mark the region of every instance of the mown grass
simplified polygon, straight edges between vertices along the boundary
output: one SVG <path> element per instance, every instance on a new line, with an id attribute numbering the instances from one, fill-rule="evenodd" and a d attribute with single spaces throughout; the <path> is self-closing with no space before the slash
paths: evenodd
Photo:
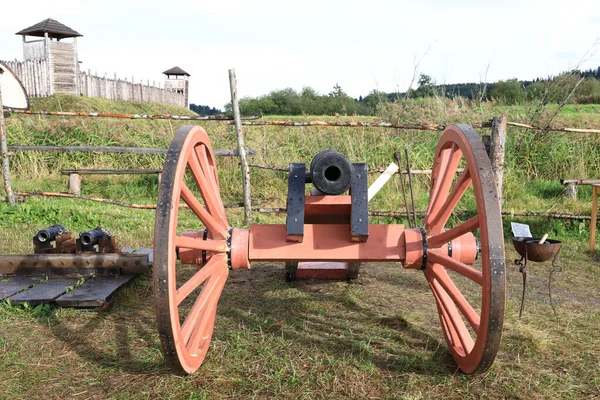
<path id="1" fill-rule="evenodd" d="M 89 398 L 387 398 L 410 399 L 445 398 L 600 398 L 600 343 L 597 338 L 600 303 L 598 255 L 587 253 L 588 224 L 550 219 L 507 217 L 504 222 L 505 238 L 510 238 L 509 221 L 529 223 L 535 235 L 547 232 L 565 243 L 560 255 L 564 273 L 554 275 L 553 296 L 558 305 L 558 318 L 554 317 L 547 298 L 548 264 L 530 264 L 527 304 L 522 322 L 518 320 L 521 276 L 512 262 L 517 256 L 508 241 L 506 249 L 508 296 L 503 340 L 496 362 L 486 374 L 471 376 L 460 374 L 446 349 L 432 295 L 421 273 L 392 264 L 364 264 L 356 282 L 284 282 L 282 265 L 269 263 L 255 265 L 251 271 L 232 271 L 220 302 L 213 343 L 200 373 L 186 377 L 172 375 L 163 362 L 153 314 L 152 283 L 148 274 L 118 293 L 113 310 L 98 314 L 44 306 L 24 308 L 0 304 L 0 397 Z M 595 136 L 553 135 L 536 137 L 527 131 L 509 130 L 504 210 L 590 213 L 590 188 L 580 188 L 578 201 L 562 197 L 559 177 L 597 177 L 597 145 Z M 290 161 L 309 161 L 316 151 L 332 146 L 356 161 L 367 161 L 371 167 L 388 165 L 394 151 L 408 145 L 414 169 L 429 169 L 439 133 L 357 128 L 255 128 L 246 128 L 247 147 L 258 150 L 251 162 L 285 167 Z M 29 253 L 35 230 L 59 221 L 76 233 L 100 225 L 111 229 L 122 247 L 151 247 L 154 213 L 80 200 L 31 197 L 14 208 L 0 202 L 0 253 Z M 14 116 L 9 119 L 9 144 L 96 144 L 166 147 L 181 123 L 172 121 L 134 121 Z M 161 167 L 163 156 L 20 153 L 11 159 L 15 190 L 65 191 L 67 178 L 58 174 L 61 168 L 88 167 Z M 133 203 L 156 203 L 157 177 L 85 177 L 82 193 Z M 286 180 L 283 172 L 252 169 L 252 195 L 263 206 L 285 207 Z M 235 158 L 219 158 L 219 175 L 225 204 L 241 200 L 240 171 Z M 371 209 L 402 211 L 399 181 L 394 178 L 374 200 Z M 233 128 L 222 123 L 204 123 L 215 148 L 236 148 Z M 417 176 L 415 184 L 418 210 L 427 207 L 428 178 Z M 253 214 L 256 222 L 283 223 L 284 214 Z M 228 216 L 233 226 L 242 225 L 242 209 L 228 209 Z M 403 219 L 373 218 L 374 223 L 403 223 Z M 578 121 L 561 115 L 564 125 Z M 598 116 L 586 114 L 585 121 Z"/>

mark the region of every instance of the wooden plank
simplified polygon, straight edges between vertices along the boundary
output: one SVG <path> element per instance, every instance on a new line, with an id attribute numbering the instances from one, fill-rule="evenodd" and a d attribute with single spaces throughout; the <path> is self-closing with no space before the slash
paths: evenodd
<path id="1" fill-rule="evenodd" d="M 78 174 L 81 175 L 94 175 L 98 174 L 102 175 L 107 174 L 157 174 L 162 173 L 162 169 L 69 169 L 67 170 L 61 170 L 61 174 L 64 175 Z"/>
<path id="2" fill-rule="evenodd" d="M 43 281 L 29 289 L 10 297 L 11 304 L 19 304 L 28 303 L 33 305 L 42 304 L 48 304 L 67 291 L 69 287 L 71 287 L 77 283 L 78 278 L 51 278 L 51 279 Z"/>
<path id="3" fill-rule="evenodd" d="M 593 185 L 600 184 L 600 179 L 561 179 L 560 182 L 562 185 L 568 184 L 589 185 Z"/>
<path id="4" fill-rule="evenodd" d="M 146 273 L 149 269 L 148 259 L 144 255 L 111 253 L 83 253 L 81 254 L 13 254 L 0 255 L 0 274 L 30 273 L 35 274 L 49 273 L 62 274 L 74 273 L 107 272 L 136 273 Z"/>
<path id="5" fill-rule="evenodd" d="M 8 276 L 6 279 L 0 278 L 0 300 L 7 298 L 32 286 L 38 283 L 41 279 L 37 278 L 19 276 Z"/>
<path id="6" fill-rule="evenodd" d="M 135 251 L 135 254 L 147 254 L 148 256 L 148 261 L 151 266 L 153 262 L 153 249 L 151 248 L 142 248 L 140 249 Z"/>
<path id="7" fill-rule="evenodd" d="M 84 284 L 65 294 L 59 297 L 55 301 L 57 305 L 64 307 L 91 308 L 102 308 L 110 304 L 112 300 L 111 295 L 119 288 L 133 279 L 136 275 L 128 274 L 127 275 L 105 276 L 98 276 L 87 280 Z"/>
<path id="8" fill-rule="evenodd" d="M 600 186 L 594 185 L 593 190 L 592 207 L 590 227 L 590 251 L 593 252 L 595 248 L 596 236 L 597 213 L 598 209 L 598 196 L 600 193 Z"/>
<path id="9" fill-rule="evenodd" d="M 16 151 L 56 151 L 63 152 L 67 151 L 82 152 L 132 153 L 139 154 L 166 154 L 169 149 L 157 148 L 144 148 L 128 147 L 106 146 L 28 146 L 12 145 L 7 147 L 7 150 Z M 215 156 L 238 156 L 239 154 L 237 150 L 221 149 L 223 150 L 214 150 Z M 246 155 L 250 156 L 256 155 L 256 150 L 246 150 Z M 77 113 L 71 113 L 72 115 L 77 116 Z"/>

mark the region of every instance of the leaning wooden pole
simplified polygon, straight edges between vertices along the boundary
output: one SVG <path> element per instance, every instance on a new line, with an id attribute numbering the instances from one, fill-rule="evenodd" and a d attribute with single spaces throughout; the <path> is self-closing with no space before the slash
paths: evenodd
<path id="1" fill-rule="evenodd" d="M 229 74 L 230 86 L 231 90 L 232 108 L 239 153 L 242 173 L 243 183 L 244 211 L 244 222 L 246 226 L 250 224 L 251 216 L 251 208 L 250 179 L 249 170 L 244 143 L 244 139 L 239 108 L 239 104 L 237 90 L 237 82 L 234 68 L 230 69 Z"/>
<path id="2" fill-rule="evenodd" d="M 15 205 L 16 203 L 15 196 L 11 186 L 10 179 L 10 171 L 8 155 L 6 127 L 5 128 L 4 110 L 3 106 L 1 88 L 0 89 L 0 151 L 2 155 L 2 173 L 3 177 L 4 185 L 6 191 L 8 203 L 11 205 Z"/>
<path id="3" fill-rule="evenodd" d="M 492 128 L 490 152 L 490 157 L 494 174 L 499 202 L 502 207 L 502 187 L 504 171 L 505 147 L 507 128 L 507 121 L 506 117 L 494 117 L 492 121 Z"/>

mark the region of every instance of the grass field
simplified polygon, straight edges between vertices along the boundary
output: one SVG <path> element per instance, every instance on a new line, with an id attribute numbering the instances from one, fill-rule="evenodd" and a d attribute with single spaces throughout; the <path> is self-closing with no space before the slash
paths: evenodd
<path id="1" fill-rule="evenodd" d="M 256 264 L 251 271 L 232 271 L 220 301 L 213 342 L 205 363 L 196 375 L 184 377 L 171 374 L 163 362 L 153 314 L 152 282 L 148 274 L 117 294 L 114 307 L 107 313 L 91 313 L 59 308 L 0 305 L 0 398 L 184 398 L 387 398 L 408 399 L 453 398 L 600 398 L 600 342 L 597 335 L 600 316 L 600 266 L 598 254 L 587 253 L 589 223 L 507 216 L 504 221 L 505 237 L 509 239 L 509 221 L 530 223 L 535 234 L 547 233 L 565 242 L 560 257 L 564 272 L 554 274 L 553 295 L 559 316 L 553 316 L 546 291 L 550 264 L 530 264 L 527 303 L 522 321 L 518 319 L 522 276 L 512 262 L 517 256 L 508 240 L 506 247 L 508 292 L 503 340 L 495 363 L 486 374 L 469 376 L 460 373 L 446 350 L 433 297 L 422 274 L 394 264 L 371 263 L 362 266 L 360 278 L 353 282 L 284 282 L 282 264 Z M 590 190 L 581 187 L 578 200 L 567 200 L 561 194 L 560 177 L 599 178 L 597 137 L 561 135 L 539 136 L 518 130 L 509 132 L 504 209 L 590 214 Z M 248 147 L 258 151 L 252 162 L 285 167 L 290 161 L 309 161 L 316 151 L 331 146 L 372 167 L 388 165 L 393 151 L 409 145 L 413 168 L 429 169 L 439 133 L 368 129 L 324 128 L 258 128 L 246 129 Z M 76 233 L 100 225 L 110 228 L 122 247 L 151 247 L 154 211 L 136 210 L 81 200 L 30 197 L 15 208 L 0 202 L 0 253 L 29 253 L 35 230 L 59 221 Z M 181 123 L 162 121 L 131 121 L 19 116 L 9 118 L 9 144 L 90 144 L 165 147 Z M 150 156 L 20 153 L 11 158 L 15 190 L 66 191 L 66 178 L 59 175 L 57 169 L 80 167 L 161 167 L 162 157 Z M 157 182 L 155 176 L 138 177 L 84 177 L 82 193 L 127 202 L 151 204 L 156 202 Z M 285 173 L 252 169 L 253 198 L 263 206 L 285 207 Z M 241 200 L 240 174 L 236 159 L 220 158 L 219 173 L 225 204 Z M 62 109 L 130 112 L 131 106 L 99 101 L 90 105 L 62 96 L 55 103 L 35 105 Z M 588 106 L 561 114 L 558 124 L 600 127 L 598 110 Z M 395 178 L 373 201 L 372 210 L 400 210 L 399 184 Z M 232 126 L 213 122 L 204 124 L 216 148 L 235 148 Z M 425 177 L 416 178 L 417 209 L 426 208 L 428 183 Z M 254 222 L 282 223 L 284 214 L 254 214 Z M 227 210 L 231 225 L 241 226 L 242 211 L 238 208 Z M 374 218 L 373 223 L 404 223 L 390 218 Z"/>

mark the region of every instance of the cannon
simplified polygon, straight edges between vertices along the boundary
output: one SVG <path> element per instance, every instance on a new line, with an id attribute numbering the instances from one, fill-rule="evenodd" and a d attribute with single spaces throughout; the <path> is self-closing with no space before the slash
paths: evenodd
<path id="1" fill-rule="evenodd" d="M 115 239 L 108 229 L 101 227 L 97 227 L 97 228 L 81 233 L 76 241 L 76 249 L 78 253 L 85 252 L 116 253 L 120 252 L 115 242 Z"/>
<path id="2" fill-rule="evenodd" d="M 57 236 L 66 233 L 67 231 L 62 225 L 56 224 L 45 229 L 39 230 L 34 237 L 39 243 L 43 243 L 55 241 Z"/>
<path id="3" fill-rule="evenodd" d="M 351 265 L 362 262 L 395 262 L 407 269 L 421 271 L 433 294 L 443 332 L 450 352 L 460 369 L 466 373 L 485 372 L 494 361 L 500 344 L 505 305 L 505 270 L 503 229 L 499 203 L 490 162 L 479 135 L 469 125 L 451 125 L 444 130 L 435 151 L 428 205 L 421 228 L 406 229 L 400 224 L 369 224 L 367 210 L 366 163 L 350 164 L 330 151 L 314 157 L 309 174 L 302 163 L 290 163 L 288 186 L 288 216 L 285 224 L 253 224 L 247 229 L 233 227 L 229 224 L 221 196 L 214 154 L 207 133 L 200 126 L 184 126 L 177 132 L 168 150 L 160 186 L 155 222 L 153 279 L 156 317 L 163 355 L 170 366 L 177 372 L 192 373 L 198 370 L 207 354 L 214 327 L 217 305 L 230 270 L 251 268 L 251 262 L 343 262 Z M 473 195 L 475 207 L 471 217 L 462 222 L 457 217 L 457 206 L 467 191 Z M 179 214 L 186 204 L 196 220 L 197 231 L 185 232 L 190 223 Z M 309 196 L 304 191 L 306 181 L 312 181 L 318 191 Z M 351 174 L 350 183 L 330 184 L 341 180 L 345 173 Z M 477 296 L 466 295 L 465 285 L 476 290 Z M 464 168 L 456 179 L 458 167 Z M 338 216 L 327 221 L 329 214 Z"/>

